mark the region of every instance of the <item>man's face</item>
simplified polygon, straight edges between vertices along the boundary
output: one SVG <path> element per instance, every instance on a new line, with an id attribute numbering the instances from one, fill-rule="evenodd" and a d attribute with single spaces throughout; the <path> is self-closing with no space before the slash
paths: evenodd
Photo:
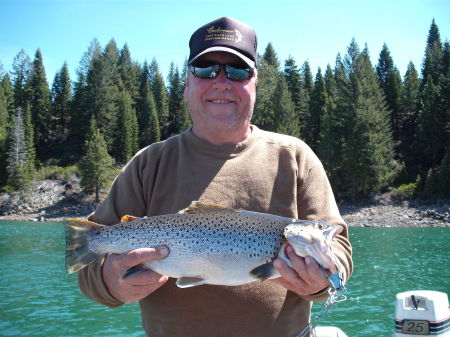
<path id="1" fill-rule="evenodd" d="M 226 135 L 231 135 L 247 131 L 253 111 L 255 101 L 256 87 L 256 79 L 254 75 L 250 80 L 238 81 L 232 81 L 226 78 L 225 71 L 221 68 L 218 76 L 214 79 L 206 79 L 198 78 L 189 72 L 187 78 L 184 96 L 188 103 L 191 116 L 194 125 L 193 127 L 194 133 L 201 137 L 214 141 L 221 142 L 216 138 Z M 210 64 L 239 64 L 243 62 L 236 56 L 228 53 L 218 52 L 214 52 L 203 55 L 199 62 L 207 62 Z"/>

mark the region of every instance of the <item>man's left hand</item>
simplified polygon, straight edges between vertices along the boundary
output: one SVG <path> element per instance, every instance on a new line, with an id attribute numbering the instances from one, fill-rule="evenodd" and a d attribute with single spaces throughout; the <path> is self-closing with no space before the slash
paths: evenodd
<path id="1" fill-rule="evenodd" d="M 278 257 L 274 262 L 274 266 L 280 274 L 282 276 L 272 281 L 281 285 L 291 291 L 303 296 L 310 295 L 317 293 L 329 286 L 329 281 L 318 264 L 313 258 L 309 257 L 304 258 L 297 255 L 292 246 L 288 245 L 286 248 L 286 254 L 292 264 L 292 268 L 284 261 Z"/>

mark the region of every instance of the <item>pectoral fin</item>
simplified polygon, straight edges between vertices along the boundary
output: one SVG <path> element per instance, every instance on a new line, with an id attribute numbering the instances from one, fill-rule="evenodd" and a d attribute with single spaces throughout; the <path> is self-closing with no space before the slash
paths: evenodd
<path id="1" fill-rule="evenodd" d="M 203 278 L 193 277 L 181 277 L 177 279 L 176 284 L 177 286 L 181 288 L 185 288 L 202 285 L 205 284 L 205 280 Z"/>
<path id="2" fill-rule="evenodd" d="M 122 277 L 124 279 L 126 279 L 133 276 L 145 271 L 150 270 L 141 265 L 136 265 L 138 266 L 134 266 L 126 270 Z"/>
<path id="3" fill-rule="evenodd" d="M 275 269 L 272 262 L 269 262 L 264 264 L 257 267 L 250 271 L 250 274 L 254 277 L 262 281 L 268 279 L 274 274 L 275 270 Z"/>

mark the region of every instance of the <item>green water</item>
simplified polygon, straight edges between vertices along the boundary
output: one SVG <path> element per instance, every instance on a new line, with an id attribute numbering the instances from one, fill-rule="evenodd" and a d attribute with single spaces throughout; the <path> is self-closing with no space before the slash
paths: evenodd
<path id="1" fill-rule="evenodd" d="M 84 298 L 78 289 L 76 276 L 66 274 L 64 267 L 64 234 L 63 225 L 56 223 L 0 222 L 0 336 L 114 336 L 118 337 L 143 336 L 138 304 L 126 305 L 116 309 L 109 309 Z M 340 304 L 324 318 L 321 325 L 337 325 L 350 337 L 370 337 L 391 336 L 393 329 L 394 307 L 396 293 L 410 290 L 427 289 L 450 293 L 449 247 L 450 237 L 450 228 L 352 228 L 350 232 L 354 251 L 355 272 L 347 286 L 349 291 L 348 300 Z"/>

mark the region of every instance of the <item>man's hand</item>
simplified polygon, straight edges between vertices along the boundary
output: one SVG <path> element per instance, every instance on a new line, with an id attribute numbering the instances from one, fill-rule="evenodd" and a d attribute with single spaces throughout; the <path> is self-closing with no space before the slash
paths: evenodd
<path id="1" fill-rule="evenodd" d="M 274 261 L 274 265 L 278 272 L 280 273 L 281 277 L 273 280 L 274 282 L 283 286 L 287 289 L 296 293 L 299 295 L 310 295 L 319 292 L 324 289 L 329 285 L 329 280 L 324 274 L 317 262 L 313 258 L 309 257 L 304 258 L 297 255 L 292 246 L 288 245 L 286 248 L 286 254 L 292 264 L 292 268 L 283 260 L 278 258 Z"/>
<path id="2" fill-rule="evenodd" d="M 166 257 L 169 253 L 168 247 L 163 246 L 153 248 L 143 248 L 134 250 L 127 253 L 118 255 L 114 254 L 107 255 L 103 265 L 102 273 L 103 279 L 111 295 L 123 302 L 129 303 L 139 301 L 153 292 L 167 282 L 168 277 L 159 274 L 150 270 L 144 271 L 124 279 L 123 276 L 128 269 L 139 265 L 147 261 L 160 259 Z"/>

